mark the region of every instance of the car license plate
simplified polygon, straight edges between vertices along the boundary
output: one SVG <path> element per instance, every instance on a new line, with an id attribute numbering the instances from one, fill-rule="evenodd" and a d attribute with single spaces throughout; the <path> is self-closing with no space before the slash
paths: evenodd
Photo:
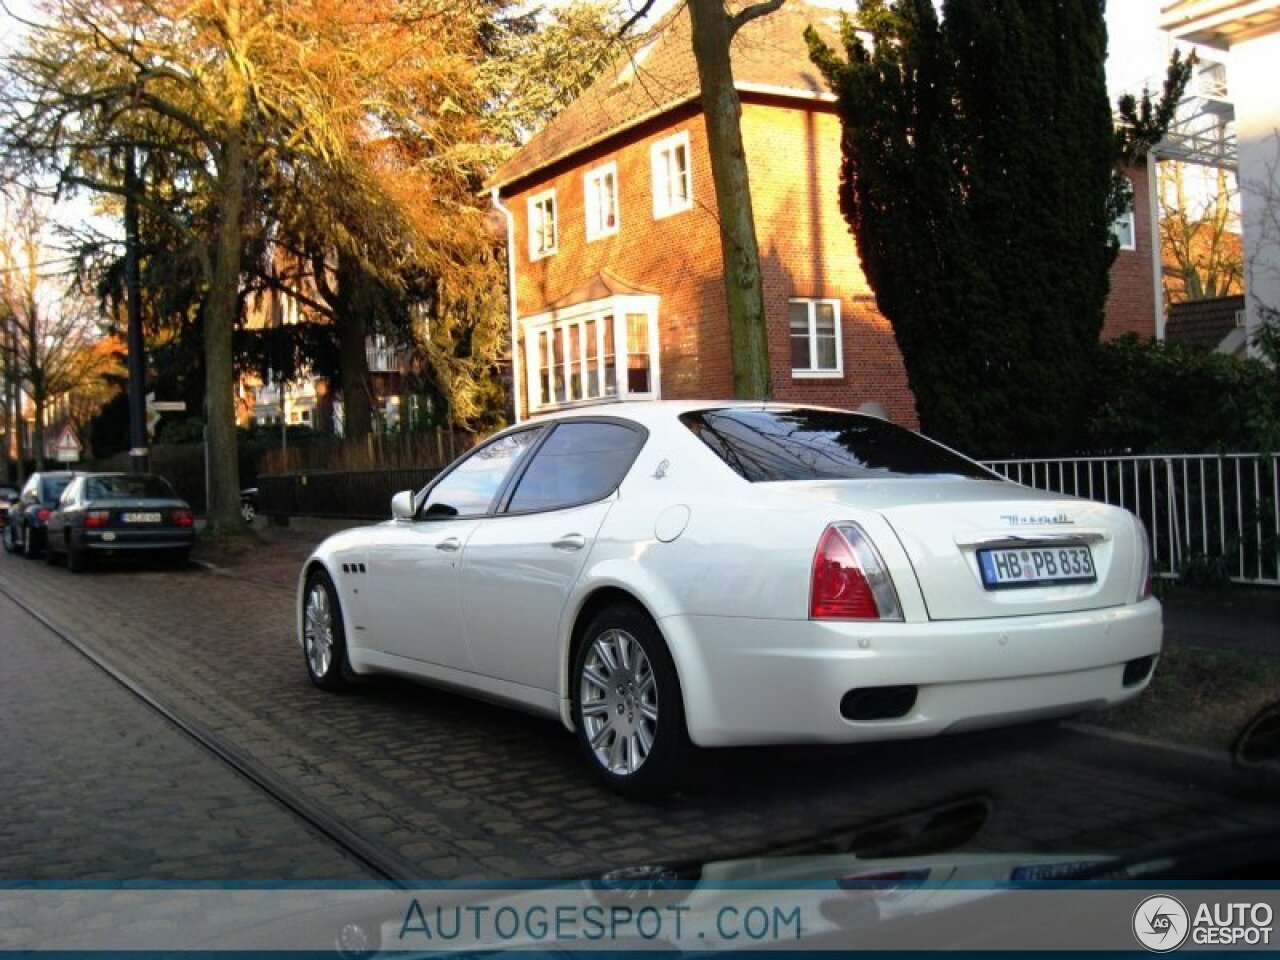
<path id="1" fill-rule="evenodd" d="M 997 589 L 1092 582 L 1096 581 L 1096 572 L 1089 546 L 1069 546 L 1013 548 L 982 550 L 977 553 L 983 582 L 985 589 Z"/>
<path id="2" fill-rule="evenodd" d="M 161 514 L 157 512 L 127 512 L 122 514 L 122 521 L 126 523 L 159 523 L 161 520 Z"/>

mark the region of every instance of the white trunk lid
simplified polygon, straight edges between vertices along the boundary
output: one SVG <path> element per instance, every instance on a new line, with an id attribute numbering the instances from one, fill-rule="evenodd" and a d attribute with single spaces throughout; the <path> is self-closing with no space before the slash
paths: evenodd
<path id="1" fill-rule="evenodd" d="M 796 484 L 794 488 L 816 497 L 879 512 L 894 530 L 913 567 L 931 620 L 950 620 L 1068 612 L 1123 605 L 1135 600 L 1140 561 L 1133 520 L 1126 511 L 1096 502 L 1046 493 L 1006 482 L 942 478 L 849 481 Z M 1052 549 L 1051 562 L 1064 550 L 1088 549 L 1095 579 L 1087 582 L 992 587 L 984 583 L 979 553 L 1012 550 L 1027 563 L 1035 560 L 1034 550 Z M 1067 558 L 1077 564 L 1081 554 L 1072 551 Z"/>

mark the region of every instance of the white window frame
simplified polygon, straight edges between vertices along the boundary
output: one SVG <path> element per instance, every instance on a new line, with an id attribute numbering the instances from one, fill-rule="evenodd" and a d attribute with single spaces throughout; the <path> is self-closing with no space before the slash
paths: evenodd
<path id="1" fill-rule="evenodd" d="M 555 189 L 551 188 L 530 196 L 527 202 L 529 257 L 531 262 L 553 255 L 558 251 L 558 206 Z M 545 203 L 549 203 L 551 230 L 551 244 L 547 247 L 542 247 L 542 241 L 545 230 L 539 229 L 545 222 L 540 213 L 537 218 L 534 213 Z"/>
<path id="2" fill-rule="evenodd" d="M 787 332 L 789 348 L 791 335 L 790 318 L 790 306 L 794 304 L 803 304 L 807 306 L 808 324 L 809 368 L 792 368 L 792 376 L 796 379 L 832 379 L 844 377 L 843 360 L 843 339 L 841 301 L 837 298 L 816 298 L 794 297 L 788 300 Z M 835 351 L 835 367 L 831 369 L 817 368 L 817 305 L 828 304 L 833 306 Z"/>
<path id="3" fill-rule="evenodd" d="M 1119 242 L 1119 250 L 1134 251 L 1137 247 L 1137 236 L 1135 211 L 1132 206 L 1111 224 L 1111 234 Z M 1121 229 L 1127 230 L 1128 242 L 1125 241 Z M 1126 224 L 1123 228 L 1120 224 Z"/>
<path id="4" fill-rule="evenodd" d="M 621 295 L 576 305 L 524 318 L 521 322 L 527 360 L 525 386 L 529 412 L 535 413 L 605 402 L 661 399 L 661 377 L 658 336 L 658 295 Z M 642 392 L 628 390 L 627 317 L 636 314 L 645 315 L 648 325 L 650 389 Z M 564 359 L 562 373 L 567 386 L 577 372 L 584 396 L 572 396 L 562 401 L 542 396 L 542 346 L 548 333 L 559 341 Z M 596 395 L 586 396 L 588 352 L 585 333 L 587 322 L 596 321 Z M 607 380 L 604 345 L 604 318 L 611 318 L 613 337 L 613 369 L 616 394 L 605 395 L 604 386 Z M 572 342 L 568 329 L 580 326 L 577 357 L 569 357 L 569 346 Z"/>
<path id="5" fill-rule="evenodd" d="M 654 143 L 651 148 L 651 172 L 654 220 L 661 219 L 691 209 L 693 204 L 692 159 L 688 131 L 682 131 Z M 663 157 L 673 151 L 683 149 L 685 157 L 684 180 L 684 198 L 674 199 L 668 175 L 669 164 Z"/>
<path id="6" fill-rule="evenodd" d="M 586 241 L 590 242 L 617 234 L 619 230 L 620 217 L 618 172 L 616 162 L 611 162 L 588 171 L 584 176 L 583 188 L 586 229 Z M 603 187 L 607 177 L 610 188 L 608 198 L 613 217 L 612 225 L 604 223 L 605 210 L 600 203 Z"/>

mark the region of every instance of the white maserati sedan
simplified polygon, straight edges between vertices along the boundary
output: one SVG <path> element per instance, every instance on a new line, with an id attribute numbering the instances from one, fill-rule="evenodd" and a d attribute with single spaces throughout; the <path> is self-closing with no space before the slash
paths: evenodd
<path id="1" fill-rule="evenodd" d="M 389 522 L 332 535 L 308 559 L 299 579 L 298 634 L 312 682 L 331 691 L 374 672 L 407 676 L 558 718 L 578 738 L 588 763 L 607 784 L 626 794 L 653 794 L 675 786 L 694 746 L 868 741 L 925 736 L 1075 713 L 1124 702 L 1147 686 L 1161 646 L 1161 608 L 1151 594 L 1147 539 L 1140 521 L 1121 508 L 1027 489 L 914 432 L 867 415 L 782 404 L 657 402 L 574 409 L 508 429 L 463 456 L 421 491 L 396 494 Z"/>

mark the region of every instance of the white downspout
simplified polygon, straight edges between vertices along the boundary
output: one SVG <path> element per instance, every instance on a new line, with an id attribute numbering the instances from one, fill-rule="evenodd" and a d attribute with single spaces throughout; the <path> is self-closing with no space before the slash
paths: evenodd
<path id="1" fill-rule="evenodd" d="M 518 335 L 515 258 L 516 254 L 514 217 L 512 211 L 503 205 L 500 199 L 500 188 L 494 186 L 491 190 L 491 200 L 493 207 L 504 216 L 506 223 L 506 248 L 511 360 L 514 420 L 517 425 L 522 422 L 521 410 L 522 406 L 521 400 L 524 389 L 520 359 Z"/>
<path id="2" fill-rule="evenodd" d="M 1158 182 L 1158 156 L 1151 151 L 1146 159 L 1148 188 L 1150 242 L 1152 250 L 1153 283 L 1154 287 L 1155 339 L 1162 342 L 1166 339 L 1166 320 L 1163 287 L 1162 242 L 1159 228 L 1160 200 Z"/>

